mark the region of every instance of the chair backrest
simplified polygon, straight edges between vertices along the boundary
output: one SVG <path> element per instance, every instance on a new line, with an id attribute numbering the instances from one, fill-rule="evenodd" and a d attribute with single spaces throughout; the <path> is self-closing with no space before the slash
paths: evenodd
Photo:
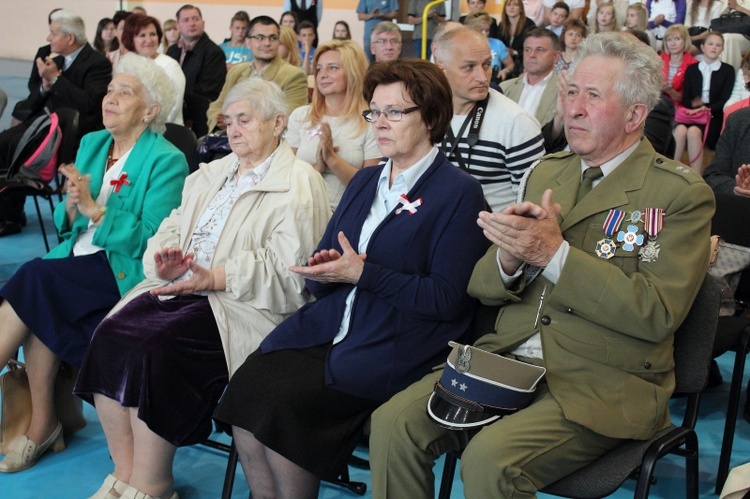
<path id="1" fill-rule="evenodd" d="M 716 208 L 712 223 L 711 234 L 718 235 L 727 242 L 741 246 L 750 247 L 750 224 L 746 223 L 750 215 L 750 198 L 728 194 L 716 194 Z"/>
<path id="2" fill-rule="evenodd" d="M 187 127 L 167 122 L 164 137 L 182 152 L 185 156 L 191 173 L 196 169 L 195 159 L 197 152 L 197 139 L 195 133 Z"/>
<path id="3" fill-rule="evenodd" d="M 56 110 L 58 116 L 59 124 L 62 134 L 62 140 L 58 154 L 58 164 L 74 162 L 76 156 L 80 140 L 79 133 L 79 111 L 69 108 L 60 108 Z"/>
<path id="4" fill-rule="evenodd" d="M 711 361 L 719 314 L 721 285 L 716 278 L 707 274 L 687 316 L 675 334 L 674 345 L 674 351 L 676 386 L 675 393 L 699 393 L 705 386 Z"/>

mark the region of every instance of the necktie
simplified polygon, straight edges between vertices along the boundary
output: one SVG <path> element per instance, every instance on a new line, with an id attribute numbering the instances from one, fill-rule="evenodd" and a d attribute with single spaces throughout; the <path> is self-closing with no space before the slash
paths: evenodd
<path id="1" fill-rule="evenodd" d="M 587 193 L 591 191 L 594 180 L 601 178 L 604 175 L 600 167 L 588 167 L 583 173 L 583 178 L 580 184 L 576 201 L 577 205 L 581 200 Z"/>

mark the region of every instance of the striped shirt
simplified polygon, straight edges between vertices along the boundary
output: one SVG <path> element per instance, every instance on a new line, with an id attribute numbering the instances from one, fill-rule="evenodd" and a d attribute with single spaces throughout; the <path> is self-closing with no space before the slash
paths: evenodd
<path id="1" fill-rule="evenodd" d="M 478 142 L 471 150 L 470 155 L 467 140 L 470 127 L 466 127 L 455 151 L 460 153 L 469 173 L 481 183 L 486 200 L 493 211 L 498 211 L 515 202 L 520 182 L 524 174 L 534 162 L 542 157 L 545 152 L 540 127 L 536 119 L 524 111 L 519 105 L 493 89 L 490 89 L 490 96 L 485 116 L 480 129 Z M 458 134 L 465 119 L 466 115 L 454 115 L 451 125 L 454 134 Z M 441 144 L 441 148 L 455 166 L 461 167 L 455 153 L 449 154 L 450 145 L 447 149 Z"/>

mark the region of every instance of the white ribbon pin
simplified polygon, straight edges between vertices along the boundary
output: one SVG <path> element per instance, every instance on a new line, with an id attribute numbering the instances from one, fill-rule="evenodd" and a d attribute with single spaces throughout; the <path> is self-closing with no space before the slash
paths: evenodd
<path id="1" fill-rule="evenodd" d="M 422 205 L 422 199 L 420 198 L 412 202 L 409 201 L 405 194 L 401 194 L 399 201 L 402 206 L 395 210 L 395 214 L 398 215 L 404 210 L 408 211 L 410 215 L 416 214 L 417 210 L 416 208 Z"/>

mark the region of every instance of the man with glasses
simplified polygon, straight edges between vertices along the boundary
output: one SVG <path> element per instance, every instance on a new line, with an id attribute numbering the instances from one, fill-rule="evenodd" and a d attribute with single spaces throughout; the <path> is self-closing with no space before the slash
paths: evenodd
<path id="1" fill-rule="evenodd" d="M 553 71 L 561 52 L 561 47 L 559 39 L 552 31 L 544 28 L 537 28 L 528 32 L 524 41 L 524 50 L 523 59 L 525 72 L 522 76 L 505 81 L 500 85 L 505 95 L 516 102 L 530 114 L 536 118 L 542 126 L 553 119 L 557 112 L 557 74 Z"/>
<path id="2" fill-rule="evenodd" d="M 491 51 L 486 37 L 471 29 L 462 26 L 443 33 L 435 42 L 435 62 L 444 72 L 452 89 L 454 116 L 447 135 L 440 147 L 454 165 L 466 171 L 481 182 L 486 201 L 492 210 L 499 211 L 515 201 L 521 179 L 530 166 L 544 155 L 543 139 L 538 123 L 515 103 L 495 90 L 489 88 L 491 73 Z"/>
<path id="3" fill-rule="evenodd" d="M 231 69 L 227 75 L 226 81 L 219 97 L 211 105 L 208 110 L 208 127 L 210 131 L 221 130 L 225 129 L 224 117 L 221 111 L 224 100 L 229 91 L 238 83 L 252 77 L 258 77 L 268 81 L 272 81 L 280 86 L 290 106 L 290 112 L 308 102 L 308 93 L 307 78 L 302 70 L 284 61 L 278 54 L 280 45 L 279 36 L 280 29 L 278 23 L 273 19 L 267 16 L 258 16 L 251 21 L 248 29 L 251 49 L 253 56 L 253 61 L 238 64 Z"/>
<path id="4" fill-rule="evenodd" d="M 402 47 L 402 36 L 400 28 L 394 23 L 389 21 L 384 21 L 377 24 L 372 30 L 370 37 L 369 53 L 370 59 L 376 62 L 390 61 L 398 59 L 401 55 Z"/>
<path id="5" fill-rule="evenodd" d="M 176 13 L 178 29 L 180 33 L 180 40 L 168 48 L 167 54 L 180 63 L 186 80 L 185 93 L 185 108 L 183 112 L 185 124 L 191 128 L 199 137 L 206 134 L 205 110 L 210 102 L 218 97 L 227 74 L 223 50 L 212 41 L 204 31 L 205 24 L 200 9 L 190 4 L 185 4 Z"/>
<path id="6" fill-rule="evenodd" d="M 359 0 L 356 10 L 359 20 L 365 22 L 364 31 L 364 42 L 363 44 L 368 60 L 372 61 L 374 53 L 370 47 L 368 41 L 372 42 L 371 35 L 376 26 L 385 21 L 390 21 L 398 15 L 399 8 L 399 4 L 398 0 Z M 400 39 L 400 31 L 399 33 L 399 41 Z"/>

